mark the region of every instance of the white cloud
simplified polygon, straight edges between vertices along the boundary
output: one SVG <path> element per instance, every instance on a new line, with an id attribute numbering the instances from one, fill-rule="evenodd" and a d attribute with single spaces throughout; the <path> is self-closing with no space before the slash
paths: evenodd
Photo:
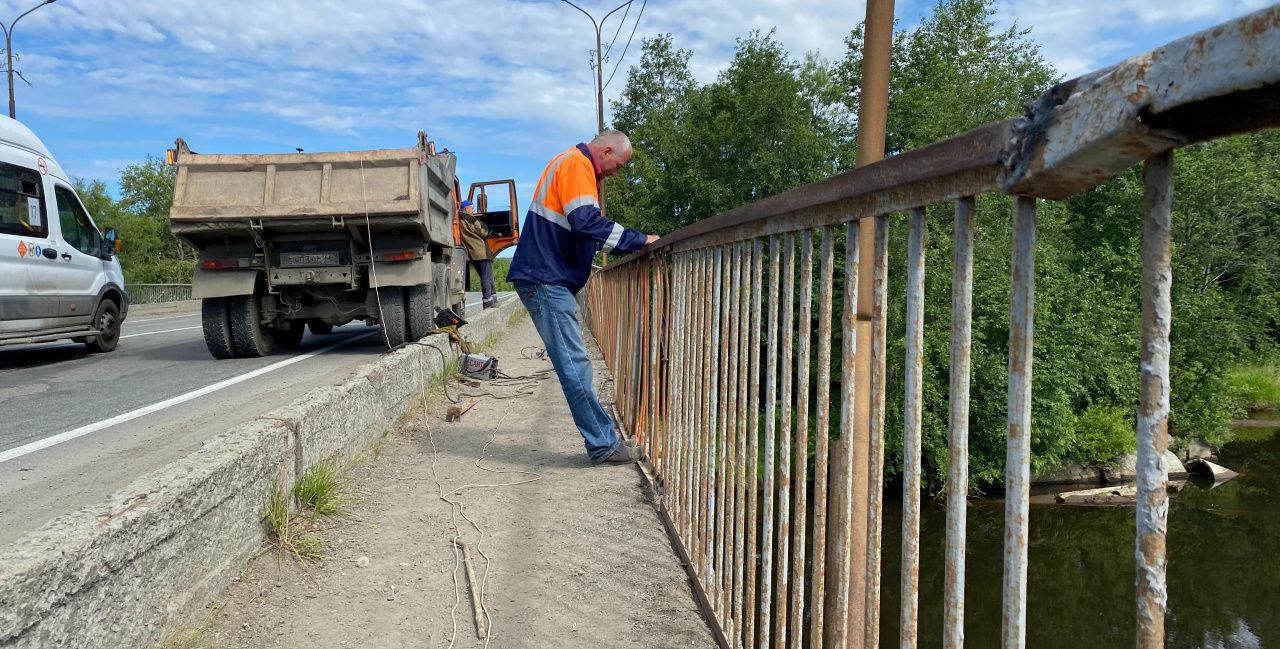
<path id="1" fill-rule="evenodd" d="M 1239 16 L 1269 4 L 1267 0 L 1140 0 L 1099 0 L 1087 2 L 1064 2 L 1060 0 L 1018 0 L 998 3 L 998 21 L 1006 26 L 1015 20 L 1021 27 L 1032 27 L 1031 37 L 1042 45 L 1042 53 L 1068 78 L 1118 62 L 1118 58 L 1138 54 L 1169 39 L 1164 38 L 1135 51 L 1134 45 L 1153 35 L 1179 36 Z"/>
<path id="2" fill-rule="evenodd" d="M 594 75 L 586 64 L 595 39 L 587 18 L 557 0 L 377 0 L 360 4 L 345 0 L 61 0 L 26 17 L 16 30 L 15 48 L 34 87 L 18 86 L 19 114 L 44 118 L 64 129 L 71 148 L 78 151 L 87 132 L 128 133 L 139 140 L 123 151 L 106 147 L 81 167 L 99 171 L 140 150 L 156 150 L 181 134 L 194 143 L 212 140 L 251 150 L 284 150 L 321 143 L 345 148 L 399 146 L 420 128 L 453 149 L 485 153 L 459 160 L 462 172 L 516 176 L 503 168 L 518 165 L 527 176 L 558 150 L 589 135 L 595 125 Z M 833 60 L 844 56 L 844 37 L 864 17 L 864 0 L 648 0 L 638 30 L 606 95 L 606 104 L 623 89 L 628 67 L 639 61 L 641 39 L 670 31 L 677 47 L 692 51 L 691 69 L 698 81 L 709 82 L 730 63 L 736 40 L 752 31 L 776 29 L 776 39 L 797 58 L 809 50 Z M 1068 77 L 1086 71 L 1161 42 L 1266 4 L 1265 0 L 1001 0 L 997 20 L 1031 28 L 1046 57 Z M 604 26 L 606 41 L 622 25 L 605 76 L 621 57 L 641 0 L 622 23 L 620 11 Z M 932 9 L 935 0 L 898 0 L 898 28 L 910 28 Z M 27 10 L 32 0 L 0 0 L 0 19 Z M 623 0 L 584 0 L 586 8 L 598 17 Z"/>

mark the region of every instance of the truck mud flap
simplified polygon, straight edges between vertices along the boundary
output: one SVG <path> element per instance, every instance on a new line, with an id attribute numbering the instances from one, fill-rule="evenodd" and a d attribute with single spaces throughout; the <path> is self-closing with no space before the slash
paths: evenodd
<path id="1" fill-rule="evenodd" d="M 253 269 L 243 270 L 220 270 L 212 271 L 196 268 L 194 274 L 192 282 L 192 299 L 227 297 L 253 294 L 258 276 L 258 271 Z"/>
<path id="2" fill-rule="evenodd" d="M 373 262 L 373 271 L 369 276 L 370 288 L 376 288 L 382 286 L 413 286 L 430 284 L 432 280 L 431 261 L 426 258 L 410 262 Z"/>

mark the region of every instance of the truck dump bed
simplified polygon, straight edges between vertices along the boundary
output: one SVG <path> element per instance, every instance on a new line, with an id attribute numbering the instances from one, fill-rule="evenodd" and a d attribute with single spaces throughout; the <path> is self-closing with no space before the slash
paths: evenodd
<path id="1" fill-rule="evenodd" d="M 420 233 L 425 240 L 442 245 L 453 245 L 454 180 L 456 160 L 452 152 L 434 153 L 434 146 L 419 132 L 419 145 L 411 148 L 319 153 L 274 154 L 195 154 L 180 139 L 171 155 L 177 171 L 170 221 L 171 230 L 200 247 L 203 240 L 221 239 L 227 236 L 250 236 L 259 231 L 290 232 L 365 228 L 366 220 L 374 232 Z"/>

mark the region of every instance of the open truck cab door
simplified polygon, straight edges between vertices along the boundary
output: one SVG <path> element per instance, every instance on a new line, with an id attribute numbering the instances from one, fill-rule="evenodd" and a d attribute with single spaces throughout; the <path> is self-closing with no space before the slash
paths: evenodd
<path id="1" fill-rule="evenodd" d="M 514 179 L 506 179 L 473 183 L 469 189 L 467 198 L 475 204 L 478 216 L 490 229 L 491 234 L 486 242 L 491 254 L 495 256 L 502 251 L 517 244 L 519 239 L 518 202 Z"/>

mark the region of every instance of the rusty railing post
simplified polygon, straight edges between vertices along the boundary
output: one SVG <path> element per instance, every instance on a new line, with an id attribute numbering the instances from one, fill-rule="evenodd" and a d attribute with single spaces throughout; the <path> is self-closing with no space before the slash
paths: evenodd
<path id="1" fill-rule="evenodd" d="M 1169 444 L 1168 419 L 1170 400 L 1169 378 L 1171 306 L 1171 246 L 1170 215 L 1173 196 L 1172 152 L 1166 152 L 1145 162 L 1144 229 L 1142 243 L 1142 345 L 1140 357 L 1141 379 L 1140 409 L 1137 420 L 1137 475 L 1136 542 L 1137 648 L 1153 649 L 1165 647 L 1165 618 L 1167 595 L 1165 579 L 1168 506 L 1166 452 Z"/>

